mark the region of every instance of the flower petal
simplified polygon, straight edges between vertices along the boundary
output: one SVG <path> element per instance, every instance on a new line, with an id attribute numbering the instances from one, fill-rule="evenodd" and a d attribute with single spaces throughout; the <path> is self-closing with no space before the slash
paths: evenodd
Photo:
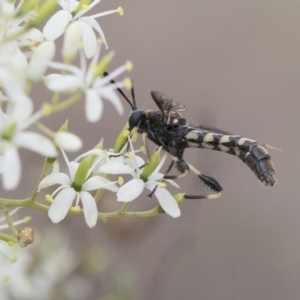
<path id="1" fill-rule="evenodd" d="M 49 218 L 50 218 L 53 223 L 57 223 L 64 219 L 66 216 L 71 207 L 76 195 L 76 191 L 72 188 L 64 188 L 58 193 L 50 207 L 48 213 Z"/>
<path id="2" fill-rule="evenodd" d="M 97 31 L 105 45 L 106 49 L 108 49 L 108 47 L 106 39 L 104 33 L 99 24 L 95 19 L 87 17 L 83 17 L 79 20 L 83 21 L 80 23 L 87 23 L 93 28 Z"/>
<path id="3" fill-rule="evenodd" d="M 31 28 L 30 30 L 23 35 L 22 34 L 22 39 L 27 39 L 31 41 L 43 42 L 44 41 L 44 37 L 42 33 L 39 29 L 35 28 Z M 21 45 L 19 44 L 18 44 L 19 46 Z"/>
<path id="4" fill-rule="evenodd" d="M 107 174 L 129 174 L 133 176 L 133 177 L 135 176 L 134 169 L 131 168 L 131 167 L 117 163 L 115 163 L 111 162 L 104 165 L 99 168 L 99 172 Z"/>
<path id="5" fill-rule="evenodd" d="M 165 212 L 174 218 L 176 218 L 180 216 L 181 214 L 178 204 L 174 198 L 167 189 L 163 188 L 157 187 L 154 193 L 154 194 L 157 198 L 161 206 Z"/>
<path id="6" fill-rule="evenodd" d="M 82 81 L 78 77 L 71 75 L 50 74 L 48 75 L 47 75 L 44 82 L 47 88 L 52 91 L 58 92 L 62 92 L 71 93 L 75 92 L 81 87 L 82 83 Z"/>
<path id="7" fill-rule="evenodd" d="M 134 178 L 119 188 L 118 192 L 117 193 L 117 201 L 122 202 L 129 202 L 135 199 L 141 194 L 144 189 L 145 185 L 143 181 L 143 180 L 135 178 Z"/>
<path id="8" fill-rule="evenodd" d="M 161 180 L 164 176 L 164 174 L 160 173 L 153 173 L 148 177 L 148 181 L 157 181 Z"/>
<path id="9" fill-rule="evenodd" d="M 86 91 L 86 98 L 85 107 L 86 117 L 89 122 L 96 122 L 101 118 L 103 109 L 103 105 L 102 101 L 95 91 L 90 89 Z"/>
<path id="10" fill-rule="evenodd" d="M 46 157 L 48 157 L 52 158 L 57 156 L 57 152 L 53 143 L 47 138 L 40 134 L 32 132 L 18 132 L 14 137 L 14 141 L 17 146 L 25 148 L 38 153 Z"/>
<path id="11" fill-rule="evenodd" d="M 44 178 L 40 183 L 38 187 L 38 191 L 40 191 L 40 190 L 56 184 L 62 184 L 60 185 L 70 186 L 71 184 L 72 183 L 70 177 L 63 173 L 52 173 Z"/>
<path id="12" fill-rule="evenodd" d="M 113 192 L 117 192 L 118 190 L 118 188 L 116 184 L 105 178 L 100 176 L 94 176 L 86 180 L 86 181 L 82 186 L 82 190 L 86 191 L 90 191 L 95 190 L 102 188 L 109 190 Z"/>
<path id="13" fill-rule="evenodd" d="M 72 133 L 68 132 L 59 132 L 55 135 L 54 140 L 54 142 L 62 148 L 67 151 L 78 151 L 82 146 L 82 142 L 80 138 L 76 135 Z"/>
<path id="14" fill-rule="evenodd" d="M 21 174 L 21 164 L 20 159 L 17 148 L 12 145 L 10 145 L 4 153 L 3 172 L 2 177 L 3 185 L 4 189 L 9 190 L 16 188 L 20 180 Z"/>
<path id="15" fill-rule="evenodd" d="M 164 180 L 173 186 L 177 188 L 181 188 L 180 187 L 175 181 L 168 179 L 166 179 Z"/>
<path id="16" fill-rule="evenodd" d="M 108 100 L 112 103 L 119 114 L 122 115 L 124 111 L 124 109 L 122 103 L 117 95 L 117 93 L 113 90 L 110 88 L 104 87 L 106 88 L 100 88 L 99 90 L 99 94 L 103 97 Z"/>
<path id="17" fill-rule="evenodd" d="M 72 19 L 72 16 L 70 12 L 60 10 L 51 17 L 45 25 L 43 29 L 43 33 L 46 39 L 50 41 L 53 41 L 63 34 L 64 31 L 67 26 Z"/>
<path id="18" fill-rule="evenodd" d="M 91 228 L 95 226 L 97 222 L 97 218 L 98 214 L 97 206 L 95 200 L 91 195 L 91 194 L 85 191 L 81 191 L 83 192 L 80 192 L 81 202 L 82 202 L 85 220 L 88 226 Z"/>
<path id="19" fill-rule="evenodd" d="M 88 59 L 92 57 L 96 52 L 97 48 L 97 39 L 95 34 L 91 26 L 86 22 L 82 22 L 80 18 L 80 22 L 82 30 L 82 37 L 84 49 L 84 52 L 86 56 Z"/>

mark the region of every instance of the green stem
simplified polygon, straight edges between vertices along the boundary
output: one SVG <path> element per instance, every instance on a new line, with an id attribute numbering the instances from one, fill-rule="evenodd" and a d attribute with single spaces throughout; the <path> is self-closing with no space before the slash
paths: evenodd
<path id="1" fill-rule="evenodd" d="M 97 203 L 98 203 L 105 191 L 105 189 L 99 189 L 96 193 L 94 197 L 94 198 L 96 202 Z M 107 174 L 105 177 L 105 178 L 110 180 L 111 176 L 111 174 Z"/>
<path id="2" fill-rule="evenodd" d="M 9 214 L 9 211 L 7 207 L 3 205 L 2 206 L 2 207 L 6 221 L 8 225 L 10 230 L 14 237 L 16 237 L 18 233 L 18 232 L 13 224 L 13 223 Z"/>
<path id="3" fill-rule="evenodd" d="M 83 94 L 81 91 L 79 91 L 72 96 L 66 100 L 62 102 L 55 104 L 52 107 L 52 113 L 64 110 L 65 109 L 78 102 L 81 98 Z"/>
<path id="4" fill-rule="evenodd" d="M 60 93 L 59 92 L 55 92 L 53 95 L 51 102 L 53 105 L 57 104 L 59 101 Z"/>
<path id="5" fill-rule="evenodd" d="M 142 218 L 155 216 L 164 212 L 160 206 L 157 206 L 152 209 L 147 211 L 137 212 L 128 212 L 126 211 L 124 212 L 120 210 L 115 212 L 105 213 L 98 213 L 98 219 L 99 219 L 105 222 L 106 221 L 109 219 L 111 219 L 121 217 L 138 217 Z"/>
<path id="6" fill-rule="evenodd" d="M 44 165 L 38 182 L 37 186 L 36 186 L 32 195 L 30 198 L 29 204 L 30 203 L 34 203 L 35 200 L 38 194 L 38 186 L 41 181 L 48 175 L 51 168 L 55 160 L 54 158 L 48 158 L 46 159 L 45 160 Z"/>
<path id="7" fill-rule="evenodd" d="M 43 133 L 47 135 L 51 138 L 54 138 L 55 132 L 54 132 L 47 127 L 43 124 L 40 122 L 36 122 L 35 124 L 39 130 Z"/>
<path id="8" fill-rule="evenodd" d="M 0 232 L 0 240 L 6 241 L 7 242 L 11 242 L 15 243 L 17 240 L 15 237 L 5 234 Z"/>
<path id="9" fill-rule="evenodd" d="M 131 203 L 129 202 L 125 203 L 124 203 L 120 209 L 119 212 L 119 214 L 123 215 L 127 210 Z"/>

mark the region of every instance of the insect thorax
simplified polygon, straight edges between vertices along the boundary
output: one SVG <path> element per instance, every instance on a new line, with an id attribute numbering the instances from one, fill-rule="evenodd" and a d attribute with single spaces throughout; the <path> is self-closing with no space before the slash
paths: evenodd
<path id="1" fill-rule="evenodd" d="M 184 150 L 187 146 L 186 140 L 184 137 L 192 128 L 186 125 L 186 120 L 179 115 L 180 114 L 171 112 L 170 114 L 164 116 L 160 110 L 155 110 L 147 112 L 146 116 L 139 125 L 139 132 L 143 132 L 147 133 L 148 138 L 152 141 L 158 146 L 162 146 L 164 150 L 168 152 L 177 157 L 182 155 Z"/>

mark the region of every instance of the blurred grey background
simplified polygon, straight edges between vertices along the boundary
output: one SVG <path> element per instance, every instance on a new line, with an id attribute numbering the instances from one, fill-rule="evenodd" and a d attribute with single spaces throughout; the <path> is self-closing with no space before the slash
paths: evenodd
<path id="1" fill-rule="evenodd" d="M 271 189 L 263 187 L 245 164 L 233 156 L 207 150 L 191 149 L 185 152 L 185 158 L 204 173 L 218 179 L 224 190 L 222 197 L 216 200 L 186 201 L 181 205 L 182 215 L 178 220 L 165 215 L 149 219 L 119 220 L 100 223 L 90 231 L 82 218 L 69 218 L 58 225 L 53 225 L 45 215 L 37 214 L 31 226 L 36 227 L 39 221 L 48 227 L 63 228 L 68 235 L 73 250 L 78 256 L 93 244 L 99 244 L 107 250 L 113 263 L 100 276 L 93 279 L 93 294 L 87 299 L 101 299 L 114 289 L 114 279 L 122 265 L 124 278 L 134 276 L 133 295 L 126 299 L 163 300 L 199 299 L 204 300 L 250 300 L 254 299 L 295 300 L 300 298 L 300 183 L 299 179 L 300 159 L 299 127 L 300 63 L 300 2 L 295 0 L 253 0 L 249 1 L 215 0 L 179 1 L 174 0 L 146 1 L 137 0 L 117 1 L 101 1 L 94 12 L 123 7 L 125 12 L 124 16 L 113 15 L 99 19 L 110 48 L 117 52 L 110 69 L 114 69 L 129 59 L 133 61 L 134 68 L 130 75 L 134 80 L 137 101 L 140 108 L 156 108 L 150 96 L 151 89 L 164 92 L 185 105 L 188 109 L 184 116 L 192 123 L 206 124 L 236 133 L 284 149 L 280 151 L 269 150 L 276 167 L 277 185 Z M 105 147 L 111 147 L 117 135 L 126 122 L 131 109 L 124 103 L 126 114 L 120 117 L 109 102 L 105 102 L 105 115 L 98 124 L 88 124 L 83 117 L 83 103 L 73 107 L 70 115 L 58 114 L 51 124 L 55 130 L 65 119 L 69 118 L 69 129 L 83 138 L 85 151 L 94 146 L 101 137 L 105 137 Z M 23 188 L 15 193 L 21 197 L 30 193 L 38 177 L 41 158 L 22 150 L 24 171 Z M 195 192 L 208 192 L 195 176 L 191 175 L 179 183 L 184 191 Z M 153 207 L 157 202 L 144 196 L 131 206 L 133 210 L 142 207 Z M 112 198 L 99 205 L 100 210 L 115 209 L 119 207 Z"/>

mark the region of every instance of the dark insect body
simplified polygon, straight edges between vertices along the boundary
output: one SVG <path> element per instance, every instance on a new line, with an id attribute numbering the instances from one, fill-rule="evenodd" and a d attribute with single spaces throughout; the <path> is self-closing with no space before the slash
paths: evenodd
<path id="1" fill-rule="evenodd" d="M 172 156 L 173 160 L 164 177 L 166 179 L 175 179 L 184 177 L 191 171 L 197 175 L 201 180 L 205 184 L 218 194 L 208 195 L 184 195 L 188 199 L 194 199 L 215 198 L 219 196 L 222 188 L 218 182 L 213 178 L 203 174 L 198 170 L 184 160 L 183 156 L 185 148 L 202 148 L 220 151 L 237 156 L 240 159 L 250 168 L 261 182 L 266 186 L 272 186 L 276 183 L 274 167 L 269 154 L 264 146 L 258 142 L 241 136 L 232 134 L 222 130 L 199 125 L 194 125 L 187 123 L 185 118 L 179 113 L 186 110 L 185 107 L 162 93 L 153 91 L 152 90 L 151 95 L 156 104 L 159 109 L 145 111 L 136 108 L 134 93 L 132 88 L 132 94 L 133 102 L 132 104 L 120 89 L 119 91 L 131 106 L 133 110 L 129 118 L 129 130 L 132 131 L 135 127 L 138 133 L 143 133 L 144 143 L 146 137 L 159 146 L 160 146 Z M 179 172 L 179 175 L 168 175 L 174 164 Z"/>

